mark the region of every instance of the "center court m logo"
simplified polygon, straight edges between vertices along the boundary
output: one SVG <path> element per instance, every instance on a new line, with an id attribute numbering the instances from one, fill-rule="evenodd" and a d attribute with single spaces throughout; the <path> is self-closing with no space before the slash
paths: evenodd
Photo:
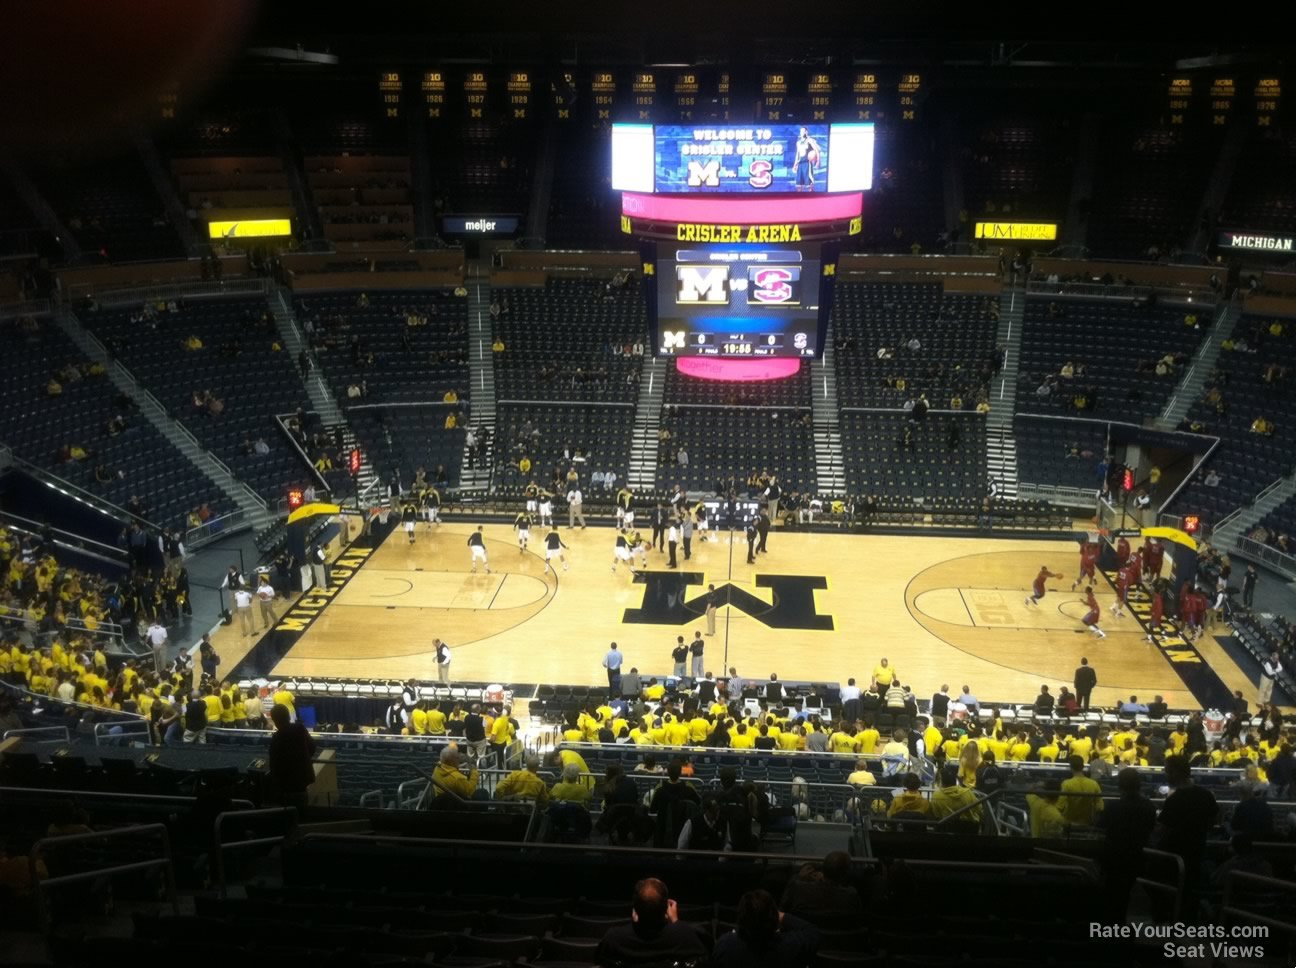
<path id="1" fill-rule="evenodd" d="M 772 592 L 772 603 L 766 602 L 743 588 L 731 583 L 717 584 L 716 592 L 721 606 L 727 605 L 739 610 L 770 628 L 804 630 L 831 631 L 835 628 L 832 615 L 817 612 L 814 591 L 827 589 L 827 579 L 821 576 L 779 575 L 756 575 L 754 585 L 758 588 L 769 588 Z M 696 621 L 705 614 L 706 596 L 702 593 L 691 599 L 685 599 L 689 586 L 704 586 L 704 573 L 639 572 L 635 576 L 634 583 L 646 586 L 642 607 L 625 609 L 622 620 L 626 624 L 681 625 Z"/>

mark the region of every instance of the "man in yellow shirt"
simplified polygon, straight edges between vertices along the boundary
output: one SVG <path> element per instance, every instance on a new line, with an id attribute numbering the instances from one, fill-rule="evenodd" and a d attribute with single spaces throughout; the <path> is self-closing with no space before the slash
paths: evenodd
<path id="1" fill-rule="evenodd" d="M 650 678 L 649 682 L 645 689 L 644 693 L 645 699 L 651 702 L 659 702 L 665 697 L 665 685 L 660 683 L 654 678 Z"/>
<path id="2" fill-rule="evenodd" d="M 428 700 L 423 700 L 417 704 L 411 712 L 411 732 L 415 735 L 427 735 L 427 712 Z"/>
<path id="3" fill-rule="evenodd" d="M 850 725 L 843 725 L 829 736 L 829 747 L 833 753 L 848 753 L 859 752 L 859 747 L 854 735 L 852 734 Z"/>
<path id="4" fill-rule="evenodd" d="M 695 745 L 700 745 L 706 740 L 711 731 L 711 723 L 699 713 L 694 715 L 692 719 L 688 721 L 689 737 L 689 741 Z"/>
<path id="5" fill-rule="evenodd" d="M 1016 736 L 1009 749 L 1009 760 L 1016 761 L 1024 761 L 1029 757 L 1031 750 L 1029 743 L 1024 732 L 1019 732 Z"/>
<path id="6" fill-rule="evenodd" d="M 669 714 L 665 717 L 665 745 L 674 746 L 683 746 L 688 744 L 690 733 L 689 726 L 678 718 L 678 714 Z"/>
<path id="7" fill-rule="evenodd" d="M 975 793 L 970 789 L 958 785 L 958 764 L 947 764 L 941 769 L 940 776 L 941 786 L 933 793 L 930 802 L 932 818 L 939 820 L 963 810 L 953 822 L 980 825 L 982 818 L 982 808 Z"/>
<path id="8" fill-rule="evenodd" d="M 791 726 L 781 731 L 777 737 L 777 746 L 779 750 L 793 751 L 804 749 L 805 743 L 804 727 Z"/>
<path id="9" fill-rule="evenodd" d="M 886 688 L 890 686 L 894 680 L 896 673 L 895 669 L 889 665 L 889 660 L 883 657 L 873 671 L 872 676 L 875 687 L 880 687 L 878 692 L 884 692 Z"/>
<path id="10" fill-rule="evenodd" d="M 451 744 L 441 751 L 438 764 L 433 773 L 434 783 L 433 796 L 447 795 L 446 790 L 464 799 L 472 799 L 477 790 L 479 776 L 476 767 L 472 766 L 465 773 L 461 766 L 461 757 L 457 745 Z"/>
<path id="11" fill-rule="evenodd" d="M 427 735 L 445 735 L 446 731 L 446 715 L 437 705 L 429 703 L 427 711 Z"/>
<path id="12" fill-rule="evenodd" d="M 746 723 L 739 723 L 730 736 L 730 746 L 734 749 L 754 749 L 756 734 Z"/>
<path id="13" fill-rule="evenodd" d="M 538 775 L 540 760 L 536 754 L 527 754 L 524 768 L 514 771 L 499 782 L 495 792 L 495 799 L 503 800 L 533 799 L 544 805 L 549 798 L 549 791 L 543 779 Z"/>
<path id="14" fill-rule="evenodd" d="M 562 778 L 550 791 L 550 795 L 553 800 L 561 802 L 569 802 L 587 806 L 592 798 L 592 790 L 590 786 L 582 782 L 581 770 L 573 763 L 568 763 L 563 768 Z"/>
<path id="15" fill-rule="evenodd" d="M 888 810 L 888 817 L 894 817 L 898 814 L 918 814 L 924 817 L 931 816 L 931 804 L 920 792 L 921 782 L 919 777 L 914 773 L 910 773 L 905 776 L 904 783 L 904 792 L 894 796 Z"/>
<path id="16" fill-rule="evenodd" d="M 1045 783 L 1043 790 L 1039 794 L 1031 793 L 1026 795 L 1032 839 L 1060 839 L 1065 833 L 1066 821 L 1058 806 L 1059 797 L 1056 780 L 1052 779 Z"/>
<path id="17" fill-rule="evenodd" d="M 856 764 L 856 768 L 852 773 L 848 775 L 846 782 L 854 786 L 869 785 L 869 786 L 876 785 L 876 779 L 869 769 L 869 764 L 867 760 L 863 759 L 859 759 Z"/>
<path id="18" fill-rule="evenodd" d="M 1073 825 L 1091 825 L 1103 808 L 1103 802 L 1100 796 L 1102 789 L 1098 782 L 1087 776 L 1084 771 L 1086 762 L 1078 755 L 1072 754 L 1068 761 L 1073 775 L 1061 783 L 1061 791 L 1063 795 L 1057 806 L 1066 822 Z"/>

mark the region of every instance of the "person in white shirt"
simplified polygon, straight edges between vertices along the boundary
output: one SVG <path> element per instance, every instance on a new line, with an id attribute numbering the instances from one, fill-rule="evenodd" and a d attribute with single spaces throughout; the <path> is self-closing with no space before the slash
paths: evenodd
<path id="1" fill-rule="evenodd" d="M 165 670 L 167 662 L 166 655 L 166 650 L 168 635 L 166 628 L 156 620 L 148 627 L 146 638 L 152 650 L 157 674 L 162 675 Z"/>
<path id="2" fill-rule="evenodd" d="M 235 610 L 238 614 L 241 631 L 245 637 L 254 633 L 252 614 L 253 595 L 246 588 L 240 587 L 234 592 Z"/>
<path id="3" fill-rule="evenodd" d="M 582 510 L 583 496 L 579 488 L 574 487 L 565 495 L 569 505 L 569 520 L 568 529 L 572 529 L 575 525 L 575 521 L 579 520 L 581 529 L 586 529 L 586 522 Z"/>
<path id="4" fill-rule="evenodd" d="M 1283 668 L 1277 651 L 1271 653 L 1267 661 L 1263 663 L 1259 686 L 1258 700 L 1262 704 L 1267 704 L 1271 702 L 1276 679 L 1281 673 Z"/>
<path id="5" fill-rule="evenodd" d="M 269 581 L 268 576 L 263 575 L 256 591 L 256 597 L 259 604 L 261 617 L 263 624 L 263 631 L 268 631 L 277 620 L 274 610 L 275 590 Z"/>
<path id="6" fill-rule="evenodd" d="M 56 690 L 56 694 L 59 699 L 65 702 L 72 702 L 75 698 L 75 683 L 69 678 L 61 681 Z"/>

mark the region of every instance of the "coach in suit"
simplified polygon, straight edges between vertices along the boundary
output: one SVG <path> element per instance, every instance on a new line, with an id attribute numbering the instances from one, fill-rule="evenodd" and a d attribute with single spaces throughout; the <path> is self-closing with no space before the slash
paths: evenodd
<path id="1" fill-rule="evenodd" d="M 1087 658 L 1082 658 L 1080 666 L 1076 669 L 1074 677 L 1074 686 L 1078 702 L 1082 710 L 1088 710 L 1090 705 L 1090 696 L 1097 683 L 1096 671 L 1088 663 Z"/>
<path id="2" fill-rule="evenodd" d="M 746 535 L 748 546 L 748 554 L 747 563 L 751 564 L 755 564 L 756 543 L 758 538 L 758 531 L 756 523 L 753 519 L 746 524 Z"/>
<path id="3" fill-rule="evenodd" d="M 756 550 L 760 553 L 766 553 L 766 544 L 767 538 L 771 525 L 771 520 L 768 514 L 763 510 L 757 518 L 756 525 L 759 536 L 759 544 Z"/>

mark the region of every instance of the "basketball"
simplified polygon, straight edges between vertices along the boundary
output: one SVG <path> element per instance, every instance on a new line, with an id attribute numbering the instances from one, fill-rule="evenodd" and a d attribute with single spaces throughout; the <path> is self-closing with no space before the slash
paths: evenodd
<path id="1" fill-rule="evenodd" d="M 812 168 L 817 168 L 820 160 L 820 151 L 816 148 L 811 148 L 807 154 L 807 158 Z"/>

